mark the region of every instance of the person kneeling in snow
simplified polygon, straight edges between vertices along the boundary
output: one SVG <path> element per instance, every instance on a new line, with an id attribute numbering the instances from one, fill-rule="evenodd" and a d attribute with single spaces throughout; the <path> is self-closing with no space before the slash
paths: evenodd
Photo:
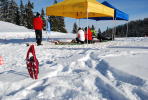
<path id="1" fill-rule="evenodd" d="M 84 31 L 80 28 L 78 30 L 76 39 L 77 43 L 85 44 L 84 43 L 85 39 L 85 35 Z"/>
<path id="2" fill-rule="evenodd" d="M 33 26 L 35 31 L 36 37 L 36 41 L 37 45 L 43 45 L 41 44 L 42 40 L 42 34 L 43 22 L 41 16 L 40 18 L 40 13 L 37 12 L 37 13 L 33 20 Z"/>
<path id="3" fill-rule="evenodd" d="M 100 33 L 97 34 L 97 39 L 101 42 L 104 40 L 112 40 L 112 38 L 106 37 L 104 36 Z"/>

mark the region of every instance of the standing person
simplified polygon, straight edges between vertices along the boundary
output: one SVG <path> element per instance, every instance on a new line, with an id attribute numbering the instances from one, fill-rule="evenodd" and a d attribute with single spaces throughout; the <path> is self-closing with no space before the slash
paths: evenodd
<path id="1" fill-rule="evenodd" d="M 36 42 L 38 46 L 41 45 L 43 44 L 41 44 L 42 40 L 42 34 L 43 22 L 41 16 L 40 18 L 40 13 L 37 12 L 36 15 L 33 20 L 33 26 L 35 31 L 36 37 Z"/>
<path id="2" fill-rule="evenodd" d="M 85 31 L 85 42 L 86 44 L 88 40 L 89 45 L 91 43 L 93 43 L 92 38 L 92 33 L 89 27 L 88 26 L 88 31 L 86 26 Z"/>
<path id="3" fill-rule="evenodd" d="M 80 28 L 79 28 L 77 33 L 77 37 L 76 39 L 77 43 L 81 42 L 79 43 L 84 44 L 85 39 L 85 35 L 84 31 Z"/>
<path id="4" fill-rule="evenodd" d="M 92 38 L 98 37 L 97 36 L 97 34 L 95 30 L 93 29 L 91 29 L 92 34 Z"/>

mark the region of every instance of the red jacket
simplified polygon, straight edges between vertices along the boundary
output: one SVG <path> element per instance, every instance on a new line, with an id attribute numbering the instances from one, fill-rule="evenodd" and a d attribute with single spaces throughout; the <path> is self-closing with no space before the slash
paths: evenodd
<path id="1" fill-rule="evenodd" d="M 88 37 L 88 41 L 89 40 L 92 40 L 92 33 L 89 27 L 88 29 L 88 36 L 87 35 L 87 31 L 85 31 L 85 37 L 86 41 Z"/>
<path id="2" fill-rule="evenodd" d="M 35 17 L 33 20 L 33 26 L 35 30 L 42 30 L 43 26 L 43 22 L 41 18 L 42 17 Z"/>

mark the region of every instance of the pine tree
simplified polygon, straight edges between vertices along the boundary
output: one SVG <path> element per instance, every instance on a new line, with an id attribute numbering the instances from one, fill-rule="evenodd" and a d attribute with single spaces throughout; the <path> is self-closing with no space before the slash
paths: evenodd
<path id="1" fill-rule="evenodd" d="M 17 8 L 16 15 L 14 19 L 15 24 L 20 25 L 20 13 L 19 8 Z"/>
<path id="2" fill-rule="evenodd" d="M 67 32 L 65 28 L 64 17 L 60 17 L 62 16 L 56 18 L 58 18 L 58 31 L 61 32 L 66 33 Z"/>
<path id="3" fill-rule="evenodd" d="M 44 9 L 42 7 L 41 13 L 41 17 L 43 21 L 44 24 L 43 29 L 44 30 L 46 30 L 46 21 Z"/>
<path id="4" fill-rule="evenodd" d="M 0 10 L 1 16 L 0 14 L 0 19 L 3 21 L 12 22 L 10 23 L 18 24 L 19 26 L 19 21 L 18 23 L 19 19 L 19 11 L 17 10 L 19 10 L 18 6 L 14 0 L 0 0 Z"/>
<path id="5" fill-rule="evenodd" d="M 77 33 L 78 29 L 78 27 L 76 23 L 74 23 L 72 33 L 75 33 L 73 34 Z"/>
<path id="6" fill-rule="evenodd" d="M 112 37 L 112 29 L 111 29 L 107 27 L 106 32 L 105 30 L 102 34 L 104 35 L 102 36 L 108 37 Z"/>
<path id="7" fill-rule="evenodd" d="M 53 31 L 58 31 L 58 19 L 57 21 L 56 16 L 50 16 L 48 17 L 48 21 L 50 24 L 50 30 Z"/>
<path id="8" fill-rule="evenodd" d="M 33 22 L 33 10 L 34 6 L 33 8 L 33 3 L 30 2 L 30 0 L 28 0 L 28 2 L 25 7 L 26 14 L 25 19 L 25 24 L 27 28 L 32 29 L 33 27 L 32 22 L 33 24 L 32 20 Z"/>
<path id="9" fill-rule="evenodd" d="M 9 21 L 7 20 L 8 14 L 8 7 L 9 3 L 8 0 L 1 0 L 1 11 L 0 9 L 1 15 L 1 20 L 4 21 Z"/>
<path id="10" fill-rule="evenodd" d="M 146 35 L 145 33 L 147 32 L 144 32 L 145 28 L 144 30 L 145 25 L 144 22 L 146 21 L 142 20 L 134 20 L 136 21 L 132 21 L 128 22 L 128 28 L 127 27 L 127 23 L 122 25 L 119 25 L 115 27 L 113 28 L 107 28 L 107 30 L 102 33 L 105 34 L 103 35 L 110 36 L 114 29 L 115 28 L 116 30 L 115 35 L 116 33 L 116 37 L 126 37 L 124 36 L 133 37 L 142 37 Z M 128 33 L 127 34 L 127 29 L 128 29 Z"/>
<path id="11" fill-rule="evenodd" d="M 18 6 L 14 0 L 12 0 L 9 2 L 9 6 L 8 9 L 9 7 L 8 12 L 9 12 L 8 17 L 8 21 L 15 24 L 17 23 L 17 24 L 19 23 L 15 21 L 19 20 L 18 21 L 20 20 L 15 18 L 18 18 L 19 14 L 18 8 L 19 10 Z M 17 16 L 17 14 L 18 14 L 18 15 Z"/>
<path id="12" fill-rule="evenodd" d="M 53 31 L 62 32 L 66 32 L 64 20 L 64 17 L 56 16 L 51 16 L 47 18 L 49 19 L 48 20 L 50 24 L 50 28 L 52 28 L 49 30 Z M 54 3 L 55 5 L 57 2 L 57 0 L 55 0 Z"/>
<path id="13" fill-rule="evenodd" d="M 93 30 L 95 30 L 95 28 L 93 24 L 91 28 Z"/>
<path id="14" fill-rule="evenodd" d="M 50 30 L 53 31 L 58 31 L 58 25 L 57 27 L 58 23 L 56 16 L 50 16 L 48 17 L 48 21 L 50 24 Z M 57 2 L 57 0 L 55 0 L 54 3 L 55 5 Z"/>
<path id="15" fill-rule="evenodd" d="M 2 14 L 2 8 L 4 0 L 0 0 L 0 20 L 2 20 L 2 16 L 3 12 Z"/>
<path id="16" fill-rule="evenodd" d="M 98 34 L 101 34 L 101 31 L 99 27 L 98 30 Z"/>
<path id="17" fill-rule="evenodd" d="M 145 17 L 144 21 L 143 25 L 144 23 L 144 28 L 143 28 L 145 36 L 148 36 L 148 18 L 146 18 Z"/>
<path id="18" fill-rule="evenodd" d="M 6 10 L 7 9 L 6 13 L 7 12 L 6 14 L 7 18 L 6 16 L 6 21 L 9 22 L 13 23 L 12 20 L 13 13 L 12 8 L 13 10 L 12 6 L 12 2 L 8 0 L 7 6 Z"/>
<path id="19" fill-rule="evenodd" d="M 24 5 L 22 0 L 21 0 L 20 9 L 20 25 L 25 26 L 25 18 L 26 14 Z"/>

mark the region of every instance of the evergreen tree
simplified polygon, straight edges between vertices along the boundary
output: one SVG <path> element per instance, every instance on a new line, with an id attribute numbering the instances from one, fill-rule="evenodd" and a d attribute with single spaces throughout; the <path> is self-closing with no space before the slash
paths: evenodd
<path id="1" fill-rule="evenodd" d="M 51 29 L 49 30 L 53 31 L 62 32 L 66 32 L 64 20 L 64 17 L 56 16 L 50 16 L 49 18 L 48 16 L 48 20 L 50 23 L 50 27 Z M 55 0 L 54 3 L 55 5 L 57 2 L 57 0 Z"/>
<path id="2" fill-rule="evenodd" d="M 58 21 L 56 16 L 50 16 L 48 17 L 48 21 L 50 24 L 50 30 L 53 31 L 58 31 Z M 54 3 L 55 5 L 57 2 L 57 0 L 55 0 Z"/>
<path id="3" fill-rule="evenodd" d="M 95 30 L 95 28 L 93 24 L 91 28 L 93 30 Z"/>
<path id="4" fill-rule="evenodd" d="M 115 32 L 117 38 L 118 37 L 126 37 L 124 36 L 132 37 L 140 37 L 145 36 L 144 29 L 144 20 L 134 20 L 136 21 L 132 21 L 128 23 L 128 27 L 127 29 L 127 24 L 119 25 L 116 27 L 115 26 L 116 32 L 116 34 Z M 102 33 L 105 34 L 106 36 L 110 36 L 114 28 L 109 28 L 111 29 L 108 29 Z M 128 32 L 127 34 L 127 30 L 128 28 Z"/>
<path id="5" fill-rule="evenodd" d="M 50 24 L 50 30 L 53 31 L 58 31 L 58 25 L 57 27 L 58 23 L 58 20 L 57 22 L 56 16 L 50 16 L 48 17 L 48 21 Z"/>
<path id="6" fill-rule="evenodd" d="M 41 13 L 41 17 L 43 21 L 44 24 L 43 29 L 44 30 L 46 30 L 46 21 L 44 9 L 42 7 Z"/>
<path id="7" fill-rule="evenodd" d="M 107 27 L 106 32 L 105 30 L 102 34 L 104 35 L 102 36 L 108 37 L 112 37 L 112 29 L 111 29 Z"/>
<path id="8" fill-rule="evenodd" d="M 98 30 L 98 34 L 101 34 L 101 31 L 99 27 Z"/>
<path id="9" fill-rule="evenodd" d="M 14 23 L 12 22 L 12 18 L 13 20 L 12 16 L 15 17 L 13 15 L 14 11 L 13 13 L 14 9 L 12 12 L 13 7 L 12 9 L 12 2 L 8 0 L 6 10 L 7 10 L 6 13 L 6 17 L 5 18 L 7 19 L 4 19 L 8 22 Z"/>
<path id="10" fill-rule="evenodd" d="M 1 11 L 0 9 L 1 15 L 0 13 L 1 17 L 1 20 L 4 21 L 9 21 L 7 20 L 8 16 L 8 12 L 9 2 L 8 0 L 1 0 L 1 6 L 0 4 L 1 8 Z"/>
<path id="11" fill-rule="evenodd" d="M 20 25 L 25 26 L 25 20 L 26 14 L 24 5 L 22 0 L 21 0 L 20 7 Z"/>
<path id="12" fill-rule="evenodd" d="M 20 20 L 15 18 L 18 18 L 19 14 L 19 13 L 18 9 L 19 10 L 18 6 L 14 0 L 11 0 L 9 4 L 9 5 L 8 9 L 9 7 L 8 12 L 9 12 L 8 17 L 8 21 L 15 24 L 17 23 L 17 24 L 19 23 L 15 21 L 19 20 L 18 21 Z"/>
<path id="13" fill-rule="evenodd" d="M 33 16 L 34 18 L 33 14 L 33 10 L 34 6 L 33 8 L 33 3 L 30 2 L 30 0 L 28 0 L 28 2 L 25 7 L 26 14 L 25 19 L 25 26 L 30 29 L 34 28 L 33 27 L 32 22 L 33 24 L 32 20 L 33 22 Z"/>
<path id="14" fill-rule="evenodd" d="M 45 13 L 43 8 L 42 8 L 41 12 L 41 16 L 44 20 L 45 16 Z"/>
<path id="15" fill-rule="evenodd" d="M 2 20 L 3 13 L 2 10 L 4 0 L 0 0 L 0 20 Z"/>
<path id="16" fill-rule="evenodd" d="M 144 21 L 144 32 L 145 36 L 148 36 L 148 18 L 145 18 Z"/>
<path id="17" fill-rule="evenodd" d="M 14 19 L 15 24 L 20 25 L 20 13 L 19 8 L 17 8 L 16 15 Z"/>
<path id="18" fill-rule="evenodd" d="M 18 22 L 19 18 L 18 20 L 19 12 L 19 10 L 18 12 L 19 8 L 15 1 L 13 0 L 0 0 L 0 14 L 1 12 L 0 18 L 3 22 L 4 21 L 10 22 L 15 24 L 19 24 Z"/>
<path id="19" fill-rule="evenodd" d="M 78 29 L 78 27 L 76 23 L 74 23 L 72 33 L 77 33 Z"/>
<path id="20" fill-rule="evenodd" d="M 66 33 L 67 32 L 65 28 L 64 17 L 60 17 L 62 16 L 56 18 L 58 18 L 58 31 L 61 32 Z"/>

